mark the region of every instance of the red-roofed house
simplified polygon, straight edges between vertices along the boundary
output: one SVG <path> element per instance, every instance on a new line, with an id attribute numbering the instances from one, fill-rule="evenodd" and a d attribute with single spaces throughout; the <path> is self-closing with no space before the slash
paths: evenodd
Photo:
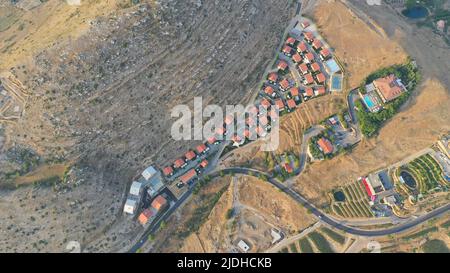
<path id="1" fill-rule="evenodd" d="M 314 40 L 314 36 L 312 32 L 306 32 L 304 33 L 305 39 L 306 41 L 310 42 Z"/>
<path id="2" fill-rule="evenodd" d="M 329 140 L 323 137 L 317 141 L 318 146 L 319 146 L 320 150 L 321 149 L 324 154 L 328 154 L 332 153 L 334 149 L 333 146 Z"/>
<path id="3" fill-rule="evenodd" d="M 373 83 L 377 91 L 381 98 L 384 103 L 388 102 L 400 96 L 406 89 L 399 79 L 393 74 L 391 74 L 383 78 L 379 78 L 373 81 Z"/>
<path id="4" fill-rule="evenodd" d="M 310 23 L 308 21 L 304 21 L 301 23 L 301 26 L 302 28 L 306 28 L 310 26 Z"/>
<path id="5" fill-rule="evenodd" d="M 286 45 L 287 43 L 288 45 L 293 46 L 295 44 L 296 40 L 296 39 L 292 37 L 288 37 L 286 41 Z"/>
<path id="6" fill-rule="evenodd" d="M 263 115 L 259 117 L 259 125 L 265 126 L 268 125 L 268 121 L 269 123 L 267 116 L 265 115 Z"/>
<path id="7" fill-rule="evenodd" d="M 297 52 L 302 53 L 306 51 L 307 51 L 307 47 L 305 42 L 301 41 L 303 42 L 300 42 L 297 46 Z"/>
<path id="8" fill-rule="evenodd" d="M 314 95 L 313 89 L 311 88 L 306 88 L 305 91 L 305 96 L 310 97 Z"/>
<path id="9" fill-rule="evenodd" d="M 268 80 L 273 83 L 274 83 L 276 82 L 278 78 L 278 74 L 274 72 L 270 73 L 268 76 Z"/>
<path id="10" fill-rule="evenodd" d="M 314 72 L 320 71 L 320 65 L 317 63 L 312 63 L 311 66 L 311 70 Z"/>
<path id="11" fill-rule="evenodd" d="M 157 211 L 159 211 L 167 205 L 167 200 L 161 195 L 159 195 L 152 201 L 151 206 L 152 207 Z"/>
<path id="12" fill-rule="evenodd" d="M 296 87 L 292 87 L 291 89 L 290 87 L 289 93 L 290 91 L 290 96 L 294 98 L 298 97 L 299 95 L 299 89 Z"/>
<path id="13" fill-rule="evenodd" d="M 209 145 L 212 145 L 217 143 L 217 139 L 214 137 L 209 137 L 207 141 Z"/>
<path id="14" fill-rule="evenodd" d="M 314 39 L 313 43 L 312 41 L 312 47 L 316 50 L 320 49 L 323 45 L 321 41 L 317 39 Z"/>
<path id="15" fill-rule="evenodd" d="M 202 143 L 203 144 L 198 145 L 196 149 L 199 154 L 202 154 L 208 151 L 209 149 L 206 145 Z"/>
<path id="16" fill-rule="evenodd" d="M 288 80 L 287 79 L 283 79 L 280 83 L 280 87 L 284 90 L 287 90 L 289 88 L 290 84 Z"/>
<path id="17" fill-rule="evenodd" d="M 263 136 L 267 135 L 267 132 L 261 127 L 259 125 L 256 129 L 256 134 L 257 132 L 258 136 L 265 137 Z"/>
<path id="18" fill-rule="evenodd" d="M 284 167 L 285 171 L 289 174 L 290 174 L 294 171 L 293 170 L 290 164 L 289 163 L 285 163 L 283 167 Z"/>
<path id="19" fill-rule="evenodd" d="M 321 86 L 317 87 L 315 91 L 315 95 L 324 95 L 326 92 L 326 90 L 324 86 Z"/>
<path id="20" fill-rule="evenodd" d="M 288 68 L 288 63 L 286 61 L 282 60 L 278 63 L 278 66 L 277 66 L 279 70 L 284 71 Z"/>
<path id="21" fill-rule="evenodd" d="M 267 108 L 271 106 L 271 105 L 270 101 L 265 98 L 264 97 L 261 101 L 261 105 L 265 108 L 267 109 Z"/>
<path id="22" fill-rule="evenodd" d="M 248 117 L 246 120 L 246 125 L 249 125 L 247 126 L 251 127 L 256 124 L 255 123 L 255 122 L 252 118 Z"/>
<path id="23" fill-rule="evenodd" d="M 326 79 L 323 73 L 320 73 L 316 75 L 316 82 L 319 84 L 324 83 Z"/>
<path id="24" fill-rule="evenodd" d="M 311 84 L 315 81 L 314 80 L 312 75 L 308 73 L 308 74 L 305 75 L 304 84 L 307 85 Z"/>
<path id="25" fill-rule="evenodd" d="M 305 61 L 308 63 L 312 63 L 314 61 L 314 57 L 313 53 L 309 52 L 310 53 L 305 54 Z"/>
<path id="26" fill-rule="evenodd" d="M 206 168 L 208 166 L 208 162 L 206 159 L 204 160 L 200 163 L 200 165 L 202 168 Z"/>
<path id="27" fill-rule="evenodd" d="M 172 176 L 174 171 L 172 167 L 170 166 L 168 166 L 164 168 L 163 171 L 164 176 L 168 176 L 166 177 Z"/>
<path id="28" fill-rule="evenodd" d="M 330 56 L 330 50 L 326 48 L 324 50 L 323 48 L 320 52 L 320 56 L 321 60 L 325 60 L 329 58 Z"/>
<path id="29" fill-rule="evenodd" d="M 189 151 L 185 154 L 186 159 L 188 160 L 192 160 L 196 158 L 196 155 L 194 151 L 191 150 Z"/>
<path id="30" fill-rule="evenodd" d="M 230 115 L 228 115 L 226 116 L 224 121 L 226 125 L 228 125 L 232 124 L 234 120 L 234 116 Z"/>
<path id="31" fill-rule="evenodd" d="M 280 111 L 284 110 L 285 106 L 282 100 L 283 99 L 279 99 L 275 100 L 275 105 L 278 107 L 279 111 Z"/>
<path id="32" fill-rule="evenodd" d="M 366 178 L 362 178 L 361 180 L 369 197 L 372 200 L 370 201 L 374 201 L 376 197 L 376 194 L 371 184 L 369 183 L 368 182 Z"/>
<path id="33" fill-rule="evenodd" d="M 270 86 L 266 86 L 264 89 L 264 91 L 267 95 L 271 97 L 275 97 L 276 93 L 275 93 L 273 88 Z"/>
<path id="34" fill-rule="evenodd" d="M 287 106 L 291 109 L 292 109 L 296 108 L 296 104 L 294 100 L 293 99 L 289 99 L 288 101 L 287 99 Z"/>
<path id="35" fill-rule="evenodd" d="M 283 53 L 289 56 L 290 56 L 292 52 L 292 48 L 290 46 L 286 45 L 282 50 Z"/>
<path id="36" fill-rule="evenodd" d="M 302 58 L 300 54 L 296 53 L 292 56 L 292 58 L 295 63 L 299 63 L 302 62 Z"/>
<path id="37" fill-rule="evenodd" d="M 139 221 L 141 225 L 145 225 L 154 214 L 151 210 L 147 208 L 139 215 L 138 220 Z"/>
<path id="38" fill-rule="evenodd" d="M 187 165 L 183 159 L 182 158 L 178 158 L 180 159 L 175 160 L 174 164 L 173 164 L 176 169 L 177 167 L 177 169 L 185 167 Z"/>
<path id="39" fill-rule="evenodd" d="M 189 182 L 197 176 L 197 174 L 195 170 L 196 169 L 191 169 L 180 177 L 181 182 L 185 184 L 189 183 Z"/>
<path id="40" fill-rule="evenodd" d="M 308 68 L 306 64 L 300 64 L 298 67 L 301 73 L 304 75 L 308 73 Z"/>

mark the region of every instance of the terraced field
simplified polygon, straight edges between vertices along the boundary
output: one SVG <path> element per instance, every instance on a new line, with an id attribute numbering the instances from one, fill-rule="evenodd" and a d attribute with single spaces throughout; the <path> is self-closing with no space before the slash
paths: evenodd
<path id="1" fill-rule="evenodd" d="M 326 227 L 323 227 L 318 230 L 312 232 L 298 240 L 283 248 L 278 252 L 283 253 L 313 253 L 317 252 L 324 253 L 334 253 L 335 251 L 332 246 L 332 244 L 339 246 L 343 246 L 345 242 L 346 237 L 339 233 Z"/>
<path id="2" fill-rule="evenodd" d="M 416 183 L 416 188 L 419 193 L 425 194 L 437 188 L 440 188 L 447 185 L 447 184 L 443 177 L 443 173 L 441 167 L 436 161 L 430 154 L 427 154 L 415 159 L 406 165 L 398 169 L 396 173 L 397 173 L 398 177 L 402 171 L 406 172 L 412 175 Z M 409 192 L 414 191 L 410 187 Z"/>
<path id="3" fill-rule="evenodd" d="M 370 208 L 368 203 L 368 199 L 364 191 L 362 184 L 357 182 L 356 182 L 343 186 L 340 190 L 345 194 L 345 201 L 341 202 L 332 202 L 332 208 L 333 212 L 338 216 L 346 218 L 366 218 L 374 216 Z"/>

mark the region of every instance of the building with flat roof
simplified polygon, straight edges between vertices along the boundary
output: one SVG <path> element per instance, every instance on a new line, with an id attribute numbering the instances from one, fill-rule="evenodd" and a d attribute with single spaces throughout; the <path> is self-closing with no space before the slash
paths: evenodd
<path id="1" fill-rule="evenodd" d="M 148 180 L 154 175 L 158 172 L 157 171 L 153 166 L 151 166 L 147 167 L 142 173 L 142 176 L 147 180 Z"/>
<path id="2" fill-rule="evenodd" d="M 124 212 L 131 215 L 135 214 L 137 208 L 138 202 L 139 201 L 132 197 L 129 197 L 126 201 L 125 205 L 124 206 Z"/>
<path id="3" fill-rule="evenodd" d="M 250 246 L 243 240 L 240 240 L 238 243 L 238 247 L 244 252 L 248 252 L 250 250 Z"/>
<path id="4" fill-rule="evenodd" d="M 138 196 L 140 195 L 143 188 L 143 184 L 142 183 L 137 181 L 133 181 L 132 183 L 129 191 L 130 195 Z"/>

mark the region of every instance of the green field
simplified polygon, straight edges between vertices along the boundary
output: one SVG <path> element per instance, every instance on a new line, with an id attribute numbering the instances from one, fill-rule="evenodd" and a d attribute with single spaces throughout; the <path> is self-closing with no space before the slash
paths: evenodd
<path id="1" fill-rule="evenodd" d="M 289 245 L 290 251 L 292 253 L 298 253 L 298 250 L 296 245 L 295 242 Z"/>
<path id="2" fill-rule="evenodd" d="M 345 237 L 338 233 L 333 230 L 330 229 L 326 227 L 323 227 L 319 230 L 323 233 L 329 237 L 336 242 L 342 245 L 345 243 Z"/>
<path id="3" fill-rule="evenodd" d="M 423 252 L 428 253 L 450 253 L 450 251 L 446 244 L 443 241 L 435 239 L 434 240 L 430 240 L 423 244 L 422 247 Z"/>
<path id="4" fill-rule="evenodd" d="M 308 238 L 304 237 L 305 238 L 301 238 L 298 242 L 299 242 L 300 249 L 302 253 L 314 253 L 313 248 Z"/>
<path id="5" fill-rule="evenodd" d="M 309 232 L 308 237 L 313 243 L 321 253 L 334 253 L 334 252 L 329 243 L 324 236 L 320 233 L 316 231 L 314 231 L 310 233 Z"/>
<path id="6" fill-rule="evenodd" d="M 335 202 L 332 204 L 332 208 L 335 214 L 344 218 L 368 218 L 374 216 L 369 206 L 368 202 L 368 198 L 363 188 L 361 183 L 355 181 L 354 183 L 344 186 L 339 189 L 344 193 L 345 197 L 345 201 L 341 202 Z"/>

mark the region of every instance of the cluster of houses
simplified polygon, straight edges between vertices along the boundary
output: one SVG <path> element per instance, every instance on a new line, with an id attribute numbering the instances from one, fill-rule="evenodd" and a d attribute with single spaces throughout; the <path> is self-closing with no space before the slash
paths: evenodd
<path id="1" fill-rule="evenodd" d="M 407 91 L 406 87 L 403 85 L 402 81 L 393 74 L 387 75 L 389 76 L 379 78 L 375 80 L 371 83 L 365 86 L 365 94 L 360 92 L 359 94 L 366 108 L 371 112 L 377 112 L 382 108 L 384 104 L 389 102 L 397 98 Z"/>
<path id="2" fill-rule="evenodd" d="M 127 199 L 124 206 L 124 213 L 131 215 L 135 215 L 137 212 L 141 203 L 144 198 L 154 199 L 161 198 L 165 198 L 159 193 L 164 189 L 164 184 L 162 178 L 161 173 L 152 166 L 149 166 L 144 170 L 138 178 L 133 181 L 130 187 Z"/>

